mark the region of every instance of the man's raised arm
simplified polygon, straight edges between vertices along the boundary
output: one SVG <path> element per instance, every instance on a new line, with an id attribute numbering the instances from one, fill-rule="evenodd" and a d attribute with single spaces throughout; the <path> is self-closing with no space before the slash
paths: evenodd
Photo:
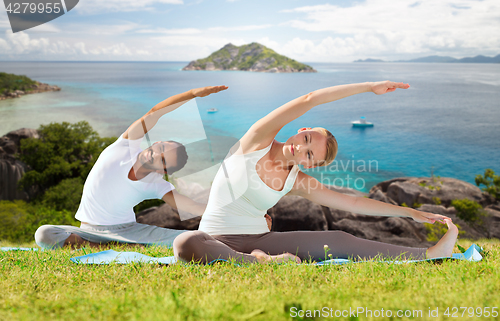
<path id="1" fill-rule="evenodd" d="M 142 138 L 145 134 L 155 126 L 160 117 L 174 110 L 195 97 L 204 97 L 217 92 L 227 89 L 227 86 L 209 86 L 200 88 L 192 89 L 186 92 L 172 96 L 157 104 L 143 116 L 132 124 L 123 135 L 123 138 L 133 140 Z"/>

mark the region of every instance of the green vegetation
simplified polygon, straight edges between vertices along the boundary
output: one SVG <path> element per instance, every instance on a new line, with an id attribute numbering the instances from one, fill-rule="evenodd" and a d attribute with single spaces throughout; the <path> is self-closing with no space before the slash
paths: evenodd
<path id="1" fill-rule="evenodd" d="M 145 200 L 138 204 L 134 207 L 134 213 L 136 213 L 136 214 L 146 209 L 153 207 L 161 206 L 162 205 L 166 203 L 161 199 L 148 199 L 150 200 Z"/>
<path id="2" fill-rule="evenodd" d="M 462 199 L 460 200 L 454 200 L 450 203 L 455 208 L 457 212 L 457 216 L 461 219 L 469 223 L 482 225 L 482 219 L 486 214 L 483 209 L 481 205 L 474 201 L 467 199 Z"/>
<path id="3" fill-rule="evenodd" d="M 412 208 L 418 208 L 422 206 L 422 204 L 417 202 L 415 202 L 412 204 Z M 399 206 L 406 207 L 411 207 L 409 206 L 404 202 Z"/>
<path id="4" fill-rule="evenodd" d="M 14 243 L 32 242 L 35 231 L 38 227 L 45 224 L 64 225 L 75 225 L 79 226 L 78 222 L 74 219 L 74 213 L 66 210 L 59 211 L 51 208 L 29 204 L 20 200 L 14 201 L 0 201 L 0 240 L 7 240 Z"/>
<path id="5" fill-rule="evenodd" d="M 432 242 L 437 242 L 444 236 L 447 231 L 448 230 L 446 225 L 438 223 L 434 224 L 427 223 L 423 223 L 425 227 L 427 234 L 427 241 Z M 459 231 L 458 238 L 465 233 L 459 224 L 455 224 L 457 227 Z"/>
<path id="6" fill-rule="evenodd" d="M 30 192 L 34 191 L 35 197 L 28 203 L 21 201 L 0 201 L 0 240 L 9 240 L 13 242 L 19 242 L 32 241 L 34 233 L 38 227 L 44 224 L 67 225 L 78 225 L 73 216 L 78 208 L 83 190 L 83 184 L 93 165 L 104 148 L 113 142 L 117 138 L 100 138 L 87 122 L 81 122 L 74 124 L 64 122 L 43 125 L 39 128 L 40 139 L 26 139 L 21 141 L 21 153 L 17 156 L 30 166 L 31 170 L 27 172 L 19 182 L 20 186 Z"/>
<path id="7" fill-rule="evenodd" d="M 62 206 L 66 209 L 73 210 L 78 206 L 82 188 L 83 183 L 102 150 L 112 143 L 117 138 L 100 138 L 87 122 L 83 121 L 74 124 L 66 123 L 52 123 L 48 125 L 41 125 L 39 129 L 40 139 L 30 138 L 21 141 L 21 153 L 18 158 L 29 165 L 31 170 L 25 173 L 18 185 L 25 189 L 37 191 L 37 201 L 43 202 L 44 194 L 49 191 L 48 199 L 44 201 L 47 205 Z"/>
<path id="8" fill-rule="evenodd" d="M 36 81 L 32 80 L 26 76 L 22 76 L 3 72 L 0 72 L 0 95 L 7 93 L 12 92 L 16 90 L 28 91 L 32 90 L 34 85 L 36 85 Z"/>
<path id="9" fill-rule="evenodd" d="M 292 68 L 298 71 L 313 70 L 313 68 L 289 58 L 278 54 L 271 49 L 257 43 L 252 43 L 238 47 L 233 45 L 227 45 L 212 54 L 206 58 L 196 60 L 195 66 L 205 69 L 208 62 L 213 62 L 215 69 L 229 70 L 233 69 L 242 70 L 250 70 L 253 65 L 259 61 L 265 61 L 270 64 L 265 69 L 280 68 L 286 69 L 288 67 Z M 232 59 L 230 51 L 238 49 L 238 54 Z"/>
<path id="10" fill-rule="evenodd" d="M 441 203 L 442 203 L 440 198 L 438 197 L 432 197 L 432 199 L 436 206 L 437 205 L 441 205 Z"/>
<path id="11" fill-rule="evenodd" d="M 488 251 L 482 262 L 446 261 L 441 263 L 393 264 L 371 262 L 338 266 L 318 266 L 287 264 L 281 265 L 254 265 L 239 267 L 225 263 L 208 266 L 176 264 L 168 267 L 151 264 L 106 265 L 80 265 L 70 262 L 70 258 L 100 250 L 86 248 L 80 251 L 72 250 L 0 252 L 0 320 L 35 320 L 39 321 L 68 320 L 237 320 L 303 320 L 312 318 L 290 318 L 291 308 L 300 307 L 304 310 L 332 309 L 342 311 L 361 307 L 372 310 L 391 310 L 394 316 L 398 310 L 421 311 L 422 315 L 401 319 L 408 320 L 445 320 L 446 307 L 458 307 L 457 319 L 462 319 L 463 307 L 488 308 L 490 317 L 481 316 L 480 320 L 498 320 L 490 314 L 493 306 L 499 311 L 500 271 L 500 241 L 484 240 L 476 242 Z M 151 256 L 173 255 L 172 250 L 156 247 L 132 250 Z M 357 317 L 324 318 L 331 320 L 387 320 L 391 318 L 370 318 L 360 313 Z M 439 317 L 429 317 L 429 308 L 439 310 Z M 470 247 L 471 241 L 459 240 L 464 249 Z M 117 251 L 131 250 L 124 247 L 112 246 Z M 467 310 L 463 317 L 469 317 Z M 4 242 L 0 246 L 10 246 Z"/>
<path id="12" fill-rule="evenodd" d="M 484 185 L 486 186 L 481 190 L 485 191 L 494 197 L 498 200 L 500 200 L 500 176 L 494 174 L 496 173 L 491 169 L 486 169 L 484 174 L 483 176 L 479 175 L 476 176 L 475 181 L 475 182 L 477 186 Z"/>

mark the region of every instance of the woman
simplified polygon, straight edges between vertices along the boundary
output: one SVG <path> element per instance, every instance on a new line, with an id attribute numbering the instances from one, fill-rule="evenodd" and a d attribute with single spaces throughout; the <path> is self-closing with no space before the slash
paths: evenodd
<path id="1" fill-rule="evenodd" d="M 284 143 L 274 141 L 275 137 L 282 127 L 299 117 L 315 106 L 365 92 L 372 92 L 379 95 L 401 89 L 410 88 L 408 84 L 386 81 L 335 86 L 315 91 L 291 101 L 273 111 L 252 126 L 231 151 L 219 170 L 213 183 L 208 203 L 198 231 L 192 231 L 181 234 L 174 240 L 174 254 L 182 260 L 207 263 L 215 259 L 233 259 L 243 262 L 266 262 L 292 259 L 298 262 L 304 259 L 325 259 L 325 244 L 334 258 L 371 258 L 378 255 L 394 257 L 402 255 L 418 259 L 451 256 L 458 233 L 456 226 L 445 216 L 422 212 L 409 208 L 396 206 L 366 198 L 349 196 L 330 190 L 313 178 L 297 169 L 299 164 L 307 168 L 327 165 L 333 161 L 337 153 L 337 142 L 331 133 L 322 128 L 302 128 Z M 419 222 L 433 223 L 439 221 L 448 225 L 448 231 L 435 246 L 428 248 L 414 248 L 392 245 L 358 238 L 341 231 L 315 231 L 269 232 L 264 214 L 285 194 L 298 195 L 325 206 L 360 214 L 410 217 Z"/>

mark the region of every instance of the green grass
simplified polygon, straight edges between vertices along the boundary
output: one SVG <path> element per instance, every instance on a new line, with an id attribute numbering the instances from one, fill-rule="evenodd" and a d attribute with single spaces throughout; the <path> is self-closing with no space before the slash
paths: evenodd
<path id="1" fill-rule="evenodd" d="M 431 320 L 443 320 L 446 307 L 459 307 L 456 315 L 461 316 L 460 307 L 500 307 L 500 241 L 484 240 L 476 242 L 487 250 L 483 261 L 474 263 L 465 261 L 445 261 L 440 264 L 424 263 L 399 265 L 373 262 L 338 266 L 284 265 L 251 265 L 240 267 L 225 263 L 209 266 L 179 264 L 168 266 L 140 264 L 96 266 L 75 264 L 68 260 L 72 257 L 99 251 L 87 248 L 77 251 L 66 250 L 29 252 L 21 251 L 0 252 L 0 320 L 251 320 L 290 320 L 290 309 L 294 307 L 306 310 L 319 310 L 325 307 L 335 310 L 347 310 L 361 307 L 379 311 L 422 310 L 422 317 L 402 318 L 427 320 L 429 308 L 439 308 L 439 317 Z M 163 256 L 172 255 L 172 250 L 158 247 L 135 249 L 113 246 L 115 250 L 137 251 L 152 256 Z M 472 242 L 460 239 L 460 245 L 467 249 Z M 359 320 L 382 319 L 386 318 L 367 317 L 360 313 Z M 0 246 L 13 246 L 4 242 Z M 495 319 L 491 316 L 482 320 Z"/>

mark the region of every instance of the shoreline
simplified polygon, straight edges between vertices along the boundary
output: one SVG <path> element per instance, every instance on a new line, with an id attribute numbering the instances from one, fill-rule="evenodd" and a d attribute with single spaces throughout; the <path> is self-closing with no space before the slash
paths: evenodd
<path id="1" fill-rule="evenodd" d="M 25 95 L 52 91 L 61 91 L 61 88 L 55 85 L 50 85 L 48 84 L 35 81 L 37 83 L 34 85 L 32 85 L 32 89 L 24 91 L 20 90 L 10 91 L 12 92 L 7 92 L 1 95 L 0 96 L 0 100 L 4 100 L 8 99 L 19 98 Z"/>

